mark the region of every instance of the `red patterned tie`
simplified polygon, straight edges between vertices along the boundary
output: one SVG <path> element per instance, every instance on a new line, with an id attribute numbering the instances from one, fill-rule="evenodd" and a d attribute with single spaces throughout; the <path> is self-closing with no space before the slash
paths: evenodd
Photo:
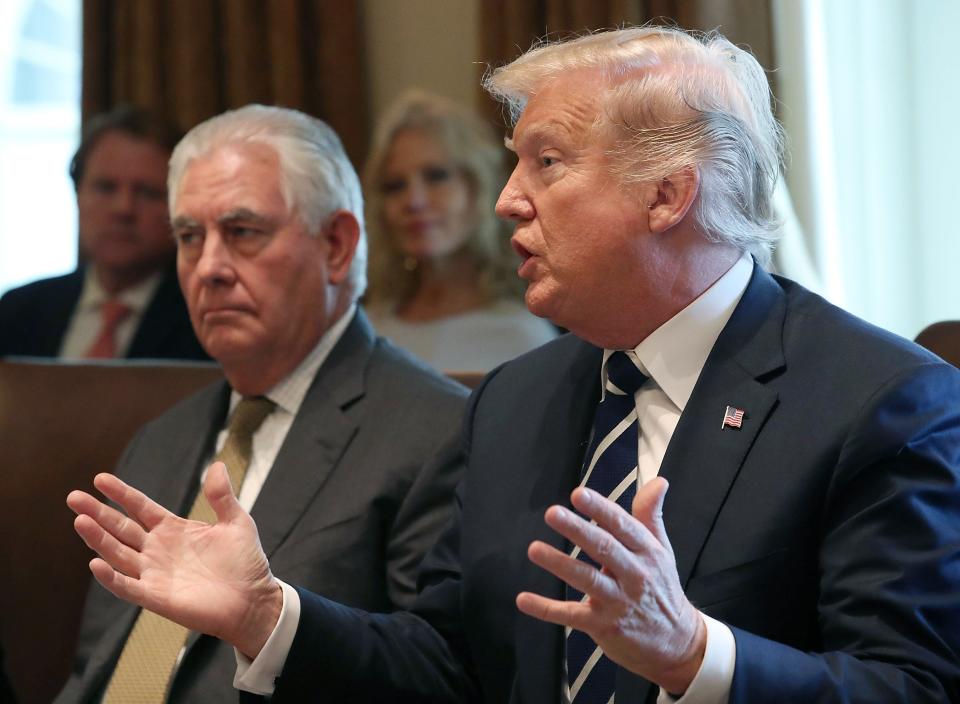
<path id="1" fill-rule="evenodd" d="M 85 355 L 89 359 L 111 359 L 116 357 L 116 342 L 115 338 L 117 329 L 121 322 L 132 312 L 131 308 L 122 302 L 114 299 L 109 299 L 101 305 L 101 327 L 96 339 Z"/>

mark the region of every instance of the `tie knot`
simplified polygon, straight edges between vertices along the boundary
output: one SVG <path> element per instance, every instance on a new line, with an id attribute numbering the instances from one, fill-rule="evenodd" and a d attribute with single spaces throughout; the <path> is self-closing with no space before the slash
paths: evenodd
<path id="1" fill-rule="evenodd" d="M 109 299 L 104 301 L 101 307 L 101 319 L 103 327 L 107 329 L 113 329 L 125 318 L 131 313 L 131 308 L 121 301 L 114 299 Z"/>
<path id="2" fill-rule="evenodd" d="M 231 414 L 228 424 L 228 433 L 238 438 L 250 438 L 264 420 L 273 410 L 276 404 L 265 397 L 257 396 L 255 397 L 243 397 Z"/>
<path id="3" fill-rule="evenodd" d="M 641 372 L 627 354 L 621 351 L 616 351 L 609 356 L 606 367 L 608 380 L 627 395 L 632 395 L 641 387 L 648 377 Z"/>

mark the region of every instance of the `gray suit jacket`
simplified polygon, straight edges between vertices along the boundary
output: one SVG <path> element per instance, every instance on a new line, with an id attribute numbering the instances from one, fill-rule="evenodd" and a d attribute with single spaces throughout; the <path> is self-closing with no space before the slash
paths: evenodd
<path id="1" fill-rule="evenodd" d="M 423 366 L 382 338 L 377 338 L 360 311 L 317 374 L 251 512 L 275 576 L 288 582 L 304 585 L 339 602 L 374 611 L 390 611 L 411 605 L 419 562 L 448 518 L 453 489 L 460 473 L 459 431 L 466 390 Z M 212 455 L 216 436 L 224 421 L 231 389 L 221 381 L 181 403 L 142 429 L 127 449 L 117 469 L 119 475 L 169 509 L 185 515 L 193 501 L 204 461 Z M 93 583 L 84 611 L 73 672 L 57 703 L 98 701 L 138 612 Z M 232 685 L 236 665 L 232 647 L 213 638 L 193 635 L 171 688 L 170 702 L 236 702 L 238 694 Z"/>

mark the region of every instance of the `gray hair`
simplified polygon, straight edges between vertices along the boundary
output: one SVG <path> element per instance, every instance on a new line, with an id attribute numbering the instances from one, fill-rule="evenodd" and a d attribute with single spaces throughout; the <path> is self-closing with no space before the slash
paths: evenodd
<path id="1" fill-rule="evenodd" d="M 671 28 L 645 26 L 591 34 L 556 43 L 542 42 L 508 65 L 487 73 L 483 87 L 507 106 L 514 125 L 530 99 L 544 83 L 570 70 L 599 69 L 605 90 L 603 98 L 605 120 L 597 119 L 596 130 L 614 130 L 614 147 L 609 151 L 615 173 L 626 183 L 655 183 L 684 168 L 697 168 L 701 185 L 695 216 L 699 228 L 710 241 L 730 244 L 753 254 L 762 265 L 768 265 L 780 228 L 772 207 L 772 191 L 783 165 L 784 133 L 773 114 L 771 92 L 763 69 L 751 54 L 735 46 L 715 31 L 704 35 Z"/>
<path id="2" fill-rule="evenodd" d="M 191 162 L 224 146 L 247 143 L 263 144 L 275 150 L 279 160 L 281 179 L 281 193 L 288 208 L 297 214 L 311 235 L 319 235 L 329 216 L 337 210 L 347 210 L 355 216 L 360 226 L 360 237 L 348 276 L 347 285 L 354 300 L 366 289 L 366 268 L 367 250 L 363 211 L 363 199 L 359 179 L 336 133 L 323 121 L 292 109 L 254 104 L 226 112 L 207 120 L 190 130 L 173 151 L 168 178 L 169 210 L 174 213 L 179 183 Z"/>

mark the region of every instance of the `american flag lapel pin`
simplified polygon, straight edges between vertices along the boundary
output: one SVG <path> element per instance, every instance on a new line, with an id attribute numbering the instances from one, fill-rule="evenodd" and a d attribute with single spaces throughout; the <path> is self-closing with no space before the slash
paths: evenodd
<path id="1" fill-rule="evenodd" d="M 728 405 L 725 411 L 721 429 L 729 427 L 739 429 L 740 430 L 745 413 L 743 409 L 736 408 Z"/>

